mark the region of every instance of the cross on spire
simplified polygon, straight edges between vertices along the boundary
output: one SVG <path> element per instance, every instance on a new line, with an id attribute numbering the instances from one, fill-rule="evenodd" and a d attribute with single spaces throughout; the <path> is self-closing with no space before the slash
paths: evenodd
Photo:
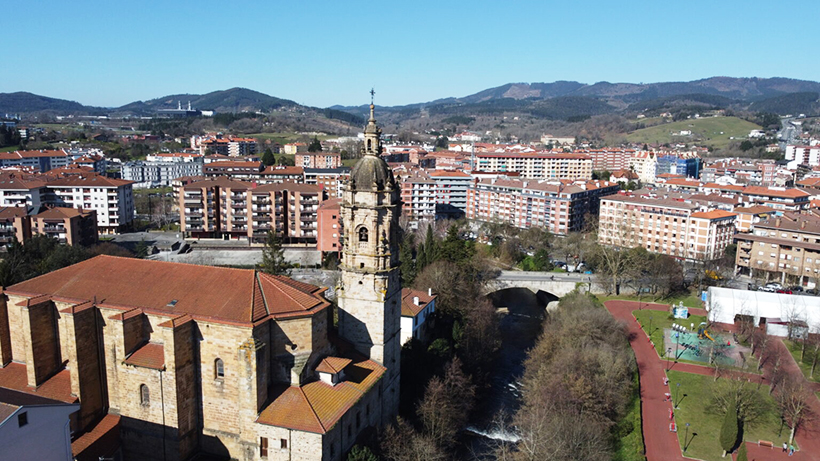
<path id="1" fill-rule="evenodd" d="M 371 93 L 371 105 L 375 104 L 374 103 L 374 98 L 375 92 L 374 88 L 371 88 L 370 95 Z"/>

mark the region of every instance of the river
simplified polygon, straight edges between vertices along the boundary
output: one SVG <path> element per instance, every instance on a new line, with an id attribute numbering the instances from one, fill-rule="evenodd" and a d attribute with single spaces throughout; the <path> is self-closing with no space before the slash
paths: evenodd
<path id="1" fill-rule="evenodd" d="M 499 429 L 495 423 L 497 415 L 502 412 L 507 415 L 514 415 L 520 404 L 520 379 L 524 370 L 523 362 L 526 358 L 528 350 L 533 347 L 540 332 L 547 302 L 558 299 L 542 292 L 538 297 L 528 289 L 520 288 L 512 288 L 491 294 L 490 298 L 499 311 L 502 342 L 490 386 L 483 394 L 466 430 L 462 435 L 462 445 L 461 458 L 474 460 L 485 459 L 492 459 L 492 454 L 499 444 L 517 441 L 517 436 L 512 432 Z"/>

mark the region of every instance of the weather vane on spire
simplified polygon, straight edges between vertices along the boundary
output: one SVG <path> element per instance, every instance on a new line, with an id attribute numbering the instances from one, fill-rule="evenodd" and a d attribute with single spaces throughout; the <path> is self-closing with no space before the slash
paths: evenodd
<path id="1" fill-rule="evenodd" d="M 371 105 L 375 104 L 374 103 L 374 98 L 375 92 L 374 88 L 371 88 L 370 95 L 371 93 Z"/>

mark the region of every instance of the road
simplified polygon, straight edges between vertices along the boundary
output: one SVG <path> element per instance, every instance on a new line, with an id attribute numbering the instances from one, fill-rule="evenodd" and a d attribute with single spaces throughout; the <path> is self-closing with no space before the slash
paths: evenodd
<path id="1" fill-rule="evenodd" d="M 778 132 L 779 144 L 781 151 L 785 152 L 787 144 L 795 144 L 800 133 L 790 122 L 795 118 L 782 118 L 781 121 L 782 126 L 780 131 Z"/>
<path id="2" fill-rule="evenodd" d="M 580 273 L 541 272 L 507 271 L 501 271 L 501 272 L 497 279 L 500 281 L 539 281 L 552 280 L 566 282 L 588 282 L 592 275 Z"/>

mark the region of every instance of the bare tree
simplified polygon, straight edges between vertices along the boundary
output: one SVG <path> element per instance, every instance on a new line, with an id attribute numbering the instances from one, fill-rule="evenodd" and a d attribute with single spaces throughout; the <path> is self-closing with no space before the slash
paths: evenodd
<path id="1" fill-rule="evenodd" d="M 776 398 L 779 406 L 782 418 L 790 428 L 789 444 L 793 443 L 795 433 L 797 429 L 816 416 L 813 412 L 810 406 L 810 400 L 815 398 L 807 386 L 805 379 L 801 376 L 789 376 L 782 384 L 779 388 Z"/>
<path id="2" fill-rule="evenodd" d="M 612 218 L 608 217 L 605 225 L 603 219 L 600 225 L 598 237 L 598 244 L 593 251 L 596 261 L 601 285 L 607 287 L 609 292 L 619 294 L 621 282 L 630 262 L 630 254 L 628 250 L 636 245 L 637 241 L 634 229 L 629 223 L 634 223 L 634 215 L 630 221 L 609 222 Z"/>

